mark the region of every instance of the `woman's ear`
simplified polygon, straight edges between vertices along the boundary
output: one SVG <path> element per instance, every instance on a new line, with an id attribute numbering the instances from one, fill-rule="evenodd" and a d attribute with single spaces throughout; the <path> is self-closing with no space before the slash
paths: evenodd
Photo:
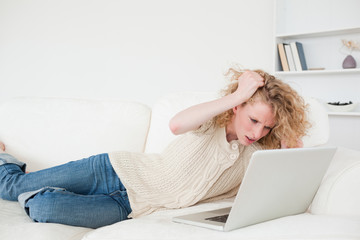
<path id="1" fill-rule="evenodd" d="M 233 106 L 233 110 L 232 108 L 234 114 L 236 114 L 239 109 L 244 107 L 246 103 L 241 103 L 243 104 L 237 105 L 234 107 Z"/>
<path id="2" fill-rule="evenodd" d="M 233 107 L 233 112 L 235 115 L 238 108 L 238 106 L 234 106 L 236 107 Z"/>

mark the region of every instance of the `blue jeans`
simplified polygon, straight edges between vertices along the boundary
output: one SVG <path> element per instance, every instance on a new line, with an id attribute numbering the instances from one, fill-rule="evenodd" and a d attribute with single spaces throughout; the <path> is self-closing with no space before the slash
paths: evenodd
<path id="1" fill-rule="evenodd" d="M 131 210 L 126 190 L 124 186 L 113 169 L 109 160 L 108 154 L 102 154 L 89 157 L 81 160 L 70 162 L 66 164 L 30 173 L 23 173 L 24 165 L 20 163 L 10 155 L 2 153 L 0 156 L 0 197 L 6 200 L 18 201 L 23 200 L 23 205 L 30 218 L 37 222 L 45 222 L 60 223 L 75 226 L 94 228 L 112 224 L 119 221 L 126 220 Z"/>

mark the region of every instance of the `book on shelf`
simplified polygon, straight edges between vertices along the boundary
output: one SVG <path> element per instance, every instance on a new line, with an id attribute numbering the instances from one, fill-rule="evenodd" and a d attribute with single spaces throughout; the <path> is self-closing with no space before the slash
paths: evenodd
<path id="1" fill-rule="evenodd" d="M 289 71 L 289 68 L 287 60 L 285 51 L 284 46 L 284 44 L 283 43 L 279 43 L 278 46 L 278 50 L 280 61 L 282 67 L 282 71 Z"/>
<path id="2" fill-rule="evenodd" d="M 284 43 L 284 46 L 287 59 L 290 71 L 296 71 L 296 68 L 293 55 L 292 52 L 290 44 Z"/>
<path id="3" fill-rule="evenodd" d="M 302 68 L 298 52 L 296 44 L 296 42 L 292 42 L 291 41 L 290 46 L 292 53 L 294 61 L 296 71 L 302 71 Z"/>
<path id="4" fill-rule="evenodd" d="M 290 45 L 294 61 L 295 65 L 296 71 L 308 70 L 305 58 L 303 47 L 301 43 L 299 42 L 291 42 Z"/>
<path id="5" fill-rule="evenodd" d="M 278 50 L 282 71 L 299 71 L 308 70 L 308 68 L 306 62 L 302 43 L 298 42 L 292 42 L 288 43 L 278 43 Z"/>

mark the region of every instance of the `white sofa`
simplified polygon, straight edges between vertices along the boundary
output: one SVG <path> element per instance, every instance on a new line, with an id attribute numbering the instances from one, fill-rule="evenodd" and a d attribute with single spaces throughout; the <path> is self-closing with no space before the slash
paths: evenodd
<path id="1" fill-rule="evenodd" d="M 151 109 L 147 106 L 139 103 L 114 100 L 91 100 L 48 98 L 16 98 L 0 104 L 0 140 L 5 142 L 9 153 L 26 162 L 28 171 L 33 171 L 89 156 L 93 154 L 118 150 L 158 152 L 174 137 L 168 129 L 168 120 L 175 113 L 181 109 L 198 102 L 213 99 L 217 96 L 212 93 L 179 93 L 168 95 L 158 101 Z M 144 217 L 128 220 L 94 230 L 57 224 L 33 223 L 16 202 L 0 200 L 0 240 L 27 239 L 47 239 L 82 239 L 86 240 L 105 239 L 208 239 L 360 239 L 360 152 L 339 147 L 308 212 L 298 215 L 285 217 L 225 233 L 181 224 L 174 223 L 170 220 L 174 216 L 198 211 L 231 206 L 232 199 L 202 204 L 183 209 L 160 211 Z M 313 125 L 310 136 L 303 139 L 305 147 L 316 146 L 325 144 L 329 135 L 327 114 L 321 105 L 313 99 L 306 99 L 311 107 L 310 115 Z"/>

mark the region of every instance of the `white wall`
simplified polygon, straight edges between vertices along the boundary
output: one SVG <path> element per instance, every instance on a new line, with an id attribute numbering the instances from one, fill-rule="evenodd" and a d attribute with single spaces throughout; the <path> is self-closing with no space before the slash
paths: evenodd
<path id="1" fill-rule="evenodd" d="M 223 73 L 233 62 L 238 63 L 247 68 L 261 68 L 271 72 L 273 64 L 273 28 L 274 0 L 184 0 L 180 1 L 162 0 L 52 0 L 0 0 L 0 101 L 16 96 L 55 96 L 89 98 L 110 98 L 136 100 L 151 105 L 160 96 L 168 92 L 192 90 L 205 91 L 216 91 L 224 85 Z"/>

